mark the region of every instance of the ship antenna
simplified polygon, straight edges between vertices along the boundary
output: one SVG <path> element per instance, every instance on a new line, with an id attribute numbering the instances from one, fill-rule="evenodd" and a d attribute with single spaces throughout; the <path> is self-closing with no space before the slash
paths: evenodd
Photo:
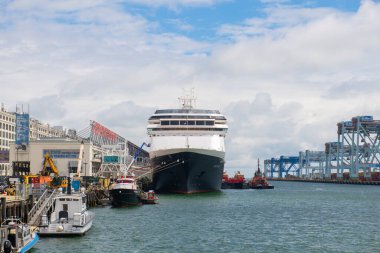
<path id="1" fill-rule="evenodd" d="M 258 157 L 258 171 L 260 174 L 260 172 L 259 159 Z"/>
<path id="2" fill-rule="evenodd" d="M 179 100 L 180 105 L 182 108 L 183 109 L 191 109 L 195 108 L 196 102 L 196 98 L 194 94 L 194 88 L 193 88 L 189 90 L 191 91 L 184 89 L 184 94 L 183 96 L 178 98 Z"/>

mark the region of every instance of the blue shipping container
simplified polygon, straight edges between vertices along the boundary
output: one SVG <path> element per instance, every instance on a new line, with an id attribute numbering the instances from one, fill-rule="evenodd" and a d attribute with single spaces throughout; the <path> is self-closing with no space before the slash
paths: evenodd
<path id="1" fill-rule="evenodd" d="M 72 187 L 74 190 L 75 191 L 79 191 L 80 187 L 80 181 L 74 180 L 72 182 Z"/>

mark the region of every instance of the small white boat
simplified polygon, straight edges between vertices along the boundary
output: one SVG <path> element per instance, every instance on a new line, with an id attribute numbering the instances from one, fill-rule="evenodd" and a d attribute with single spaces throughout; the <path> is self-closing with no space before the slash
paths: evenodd
<path id="1" fill-rule="evenodd" d="M 61 193 L 56 197 L 54 199 L 53 209 L 49 218 L 47 214 L 42 215 L 41 225 L 40 225 L 38 234 L 41 236 L 68 236 L 83 235 L 91 228 L 95 215 L 93 212 L 87 210 L 86 200 L 86 196 L 83 191 L 76 193 L 71 193 L 71 190 L 67 193 Z"/>
<path id="2" fill-rule="evenodd" d="M 135 180 L 133 173 L 128 173 L 126 176 L 122 175 L 117 178 L 115 183 L 111 185 L 109 192 L 112 206 L 116 207 L 125 206 L 136 206 L 142 204 L 141 195 L 141 190 Z"/>
<path id="3" fill-rule="evenodd" d="M 0 241 L 1 245 L 0 252 L 3 253 L 11 253 L 15 252 L 22 253 L 28 252 L 38 242 L 39 238 L 36 232 L 33 232 L 28 224 L 23 223 L 20 219 L 14 218 L 8 218 L 1 224 L 0 233 Z"/>

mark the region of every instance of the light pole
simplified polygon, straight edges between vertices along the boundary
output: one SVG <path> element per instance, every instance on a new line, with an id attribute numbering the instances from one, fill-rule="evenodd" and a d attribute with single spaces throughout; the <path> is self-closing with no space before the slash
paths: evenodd
<path id="1" fill-rule="evenodd" d="M 84 162 L 85 170 L 85 189 L 87 189 L 87 183 L 86 172 L 86 168 L 87 162 Z"/>

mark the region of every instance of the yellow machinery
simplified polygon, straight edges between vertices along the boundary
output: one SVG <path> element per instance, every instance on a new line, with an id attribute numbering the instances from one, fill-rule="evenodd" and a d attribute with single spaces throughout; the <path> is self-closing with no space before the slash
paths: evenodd
<path id="1" fill-rule="evenodd" d="M 110 184 L 110 178 L 100 177 L 99 179 L 99 183 L 101 184 L 103 188 L 108 188 Z"/>
<path id="2" fill-rule="evenodd" d="M 44 157 L 43 168 L 41 172 L 40 181 L 42 180 L 47 183 L 54 187 L 67 187 L 67 179 L 65 178 L 59 177 L 59 175 L 58 170 L 49 154 L 47 152 Z M 50 172 L 46 170 L 49 164 L 52 173 L 54 173 L 54 178 L 51 178 L 50 176 Z M 50 182 L 48 179 L 46 178 L 50 178 Z"/>
<path id="3" fill-rule="evenodd" d="M 52 159 L 48 153 L 46 154 L 45 155 L 43 165 L 43 170 L 42 168 L 41 175 L 44 176 L 49 176 L 50 174 L 46 169 L 48 164 L 49 166 L 50 164 L 51 171 L 51 173 L 52 171 L 57 178 L 58 174 L 58 171 Z"/>
<path id="4" fill-rule="evenodd" d="M 23 176 L 24 180 L 24 183 L 27 184 L 31 184 L 37 182 L 39 183 L 39 177 L 41 177 L 37 175 L 33 175 L 29 174 L 31 175 L 25 175 Z"/>

